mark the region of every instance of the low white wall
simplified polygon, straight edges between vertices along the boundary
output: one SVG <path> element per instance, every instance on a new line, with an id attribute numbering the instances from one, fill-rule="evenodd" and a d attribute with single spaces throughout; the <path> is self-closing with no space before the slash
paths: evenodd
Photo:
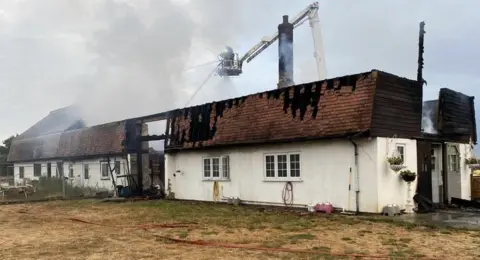
<path id="1" fill-rule="evenodd" d="M 203 179 L 203 158 L 229 155 L 230 166 L 230 180 L 219 181 L 221 194 L 225 196 L 236 196 L 245 201 L 283 205 L 282 192 L 287 180 L 279 181 L 273 181 L 265 179 L 265 168 L 264 155 L 269 154 L 299 152 L 301 159 L 301 179 L 293 181 L 294 204 L 303 205 L 319 202 L 330 202 L 336 207 L 348 207 L 348 199 L 350 195 L 350 210 L 355 210 L 355 190 L 356 184 L 354 158 L 354 147 L 350 140 L 334 140 L 284 144 L 266 145 L 251 147 L 182 151 L 174 153 L 166 154 L 166 189 L 169 181 L 176 198 L 209 201 L 214 200 L 213 189 L 214 181 Z M 376 153 L 377 147 L 375 138 L 371 140 L 363 139 L 357 141 L 359 148 L 358 161 L 360 181 L 360 188 L 359 199 L 360 211 L 367 212 L 377 212 L 378 207 L 376 173 Z M 350 193 L 348 189 L 350 167 L 352 170 L 352 188 Z"/>
<path id="2" fill-rule="evenodd" d="M 69 182 L 75 186 L 97 188 L 102 189 L 113 190 L 113 186 L 111 177 L 106 178 L 101 176 L 101 162 L 107 160 L 107 158 L 100 158 L 83 160 L 71 162 L 67 161 L 63 161 L 63 168 L 64 176 L 69 178 L 68 182 Z M 25 179 L 38 180 L 39 177 L 34 176 L 34 164 L 41 164 L 41 176 L 47 176 L 47 163 L 51 163 L 51 176 L 55 178 L 57 170 L 57 161 L 35 161 L 37 162 L 19 163 L 14 163 L 14 176 L 16 185 L 22 185 Z M 119 175 L 122 175 L 126 174 L 126 160 L 118 157 L 115 159 L 120 162 L 120 171 Z M 116 172 L 113 173 L 116 184 L 124 184 L 126 178 L 116 178 Z M 24 168 L 24 174 L 23 178 L 20 178 L 20 167 Z M 85 165 L 88 165 L 88 178 L 85 178 Z M 110 163 L 113 170 L 115 165 L 114 162 L 115 158 L 112 158 Z M 71 166 L 73 170 L 73 178 L 69 175 Z"/>

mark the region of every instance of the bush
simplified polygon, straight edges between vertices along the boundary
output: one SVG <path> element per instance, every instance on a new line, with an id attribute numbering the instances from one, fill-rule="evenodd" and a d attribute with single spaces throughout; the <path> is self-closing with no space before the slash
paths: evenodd
<path id="1" fill-rule="evenodd" d="M 390 165 L 402 165 L 403 163 L 403 161 L 401 157 L 391 156 L 393 157 L 388 157 L 387 160 Z"/>

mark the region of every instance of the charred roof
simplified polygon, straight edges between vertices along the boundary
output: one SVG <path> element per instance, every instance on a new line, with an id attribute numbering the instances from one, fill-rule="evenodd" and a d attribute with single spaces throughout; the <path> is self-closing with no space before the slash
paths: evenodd
<path id="1" fill-rule="evenodd" d="M 169 138 L 165 150 L 194 148 L 212 146 L 246 144 L 343 137 L 368 132 L 372 135 L 406 135 L 410 137 L 420 134 L 422 87 L 418 82 L 375 70 L 372 71 L 278 89 L 232 99 L 209 103 L 202 105 L 180 109 L 169 112 L 168 125 Z M 394 104 L 387 113 L 374 113 L 374 107 L 381 110 L 385 104 Z M 391 128 L 387 121 L 401 124 L 402 120 L 409 124 L 404 128 Z M 400 114 L 406 117 L 401 119 L 389 118 Z M 382 124 L 388 125 L 387 130 L 382 129 Z"/>

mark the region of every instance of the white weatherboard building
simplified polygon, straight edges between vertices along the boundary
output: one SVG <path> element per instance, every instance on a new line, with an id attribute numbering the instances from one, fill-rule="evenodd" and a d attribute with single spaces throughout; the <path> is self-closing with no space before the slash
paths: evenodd
<path id="1" fill-rule="evenodd" d="M 68 177 L 68 183 L 74 186 L 87 187 L 110 190 L 114 190 L 112 179 L 119 185 L 124 179 L 117 180 L 117 176 L 127 174 L 127 162 L 123 157 L 122 142 L 125 138 L 125 129 L 124 122 L 116 122 L 90 127 L 86 127 L 78 116 L 74 107 L 66 107 L 52 112 L 46 117 L 13 140 L 7 161 L 13 164 L 15 185 L 22 185 L 33 180 L 37 180 L 41 177 Z"/>
<path id="2" fill-rule="evenodd" d="M 242 202 L 254 204 L 306 206 L 318 202 L 328 202 L 339 208 L 354 211 L 379 213 L 385 205 L 394 203 L 405 209 L 415 194 L 438 203 L 448 203 L 452 197 L 471 199 L 470 171 L 464 160 L 472 156 L 472 142 L 476 143 L 476 131 L 473 98 L 448 89 L 441 89 L 434 114 L 427 118 L 423 114 L 423 86 L 417 82 L 379 71 L 374 71 L 260 93 L 239 98 L 171 111 L 167 126 L 169 135 L 165 151 L 166 189 L 172 191 L 177 199 L 209 201 L 224 200 L 228 197 L 238 197 Z M 411 185 L 411 192 L 407 192 L 407 185 L 390 166 L 386 159 L 394 155 L 403 158 L 404 169 L 417 173 L 417 178 Z M 427 135 L 422 129 L 422 119 L 430 122 L 436 133 Z M 463 117 L 450 117 L 452 113 Z"/>

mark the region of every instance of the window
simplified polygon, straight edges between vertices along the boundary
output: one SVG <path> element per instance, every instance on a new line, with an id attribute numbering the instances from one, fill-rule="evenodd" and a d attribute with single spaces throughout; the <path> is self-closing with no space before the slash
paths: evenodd
<path id="1" fill-rule="evenodd" d="M 300 176 L 300 154 L 290 154 L 290 171 L 291 177 L 299 178 Z"/>
<path id="2" fill-rule="evenodd" d="M 108 162 L 101 162 L 101 178 L 104 179 L 109 179 L 110 175 L 109 174 L 109 167 Z"/>
<path id="3" fill-rule="evenodd" d="M 69 168 L 69 178 L 73 178 L 74 176 L 74 169 L 72 165 L 70 165 Z"/>
<path id="4" fill-rule="evenodd" d="M 84 164 L 84 179 L 89 179 L 89 166 L 88 164 Z"/>
<path id="5" fill-rule="evenodd" d="M 22 179 L 24 178 L 24 168 L 25 167 L 21 166 L 19 168 L 19 178 Z"/>
<path id="6" fill-rule="evenodd" d="M 211 170 L 211 159 L 209 158 L 205 158 L 203 161 L 204 178 L 208 178 L 211 177 L 210 168 Z"/>
<path id="7" fill-rule="evenodd" d="M 432 171 L 435 171 L 436 165 L 436 160 L 435 153 L 434 149 L 431 149 L 431 167 Z"/>
<path id="8" fill-rule="evenodd" d="M 268 155 L 265 157 L 266 171 L 266 177 L 275 177 L 275 156 L 273 155 Z"/>
<path id="9" fill-rule="evenodd" d="M 51 163 L 47 163 L 47 177 L 50 178 L 51 178 L 51 173 L 52 175 L 51 168 Z"/>
<path id="10" fill-rule="evenodd" d="M 223 158 L 222 156 L 222 177 L 225 179 L 229 179 L 230 175 L 229 177 L 229 158 L 228 156 L 224 156 Z"/>
<path id="11" fill-rule="evenodd" d="M 228 180 L 230 177 L 230 173 L 229 157 L 227 156 L 223 156 L 219 157 L 203 158 L 203 175 L 204 179 L 220 180 Z"/>
<path id="12" fill-rule="evenodd" d="M 34 164 L 34 177 L 40 177 L 41 175 L 41 164 Z"/>
<path id="13" fill-rule="evenodd" d="M 283 153 L 281 154 L 269 154 L 265 155 L 265 175 L 266 179 L 277 179 L 281 180 L 290 179 L 298 179 L 301 177 L 300 172 L 300 153 Z"/>
<path id="14" fill-rule="evenodd" d="M 213 178 L 219 178 L 220 174 L 220 159 L 218 158 L 214 158 L 210 159 L 212 160 L 212 174 Z"/>
<path id="15" fill-rule="evenodd" d="M 277 167 L 278 177 L 287 177 L 288 175 L 288 168 L 287 155 L 277 155 Z"/>
<path id="16" fill-rule="evenodd" d="M 460 159 L 458 147 L 454 145 L 448 145 L 447 151 L 448 155 L 448 170 L 452 172 L 459 172 L 460 170 Z"/>
<path id="17" fill-rule="evenodd" d="M 405 163 L 405 145 L 403 144 L 397 144 L 396 147 L 397 153 L 398 151 L 398 156 L 400 156 L 402 160 L 402 163 Z"/>
<path id="18" fill-rule="evenodd" d="M 119 161 L 115 161 L 115 171 L 116 175 L 120 175 L 121 171 L 121 162 Z"/>

